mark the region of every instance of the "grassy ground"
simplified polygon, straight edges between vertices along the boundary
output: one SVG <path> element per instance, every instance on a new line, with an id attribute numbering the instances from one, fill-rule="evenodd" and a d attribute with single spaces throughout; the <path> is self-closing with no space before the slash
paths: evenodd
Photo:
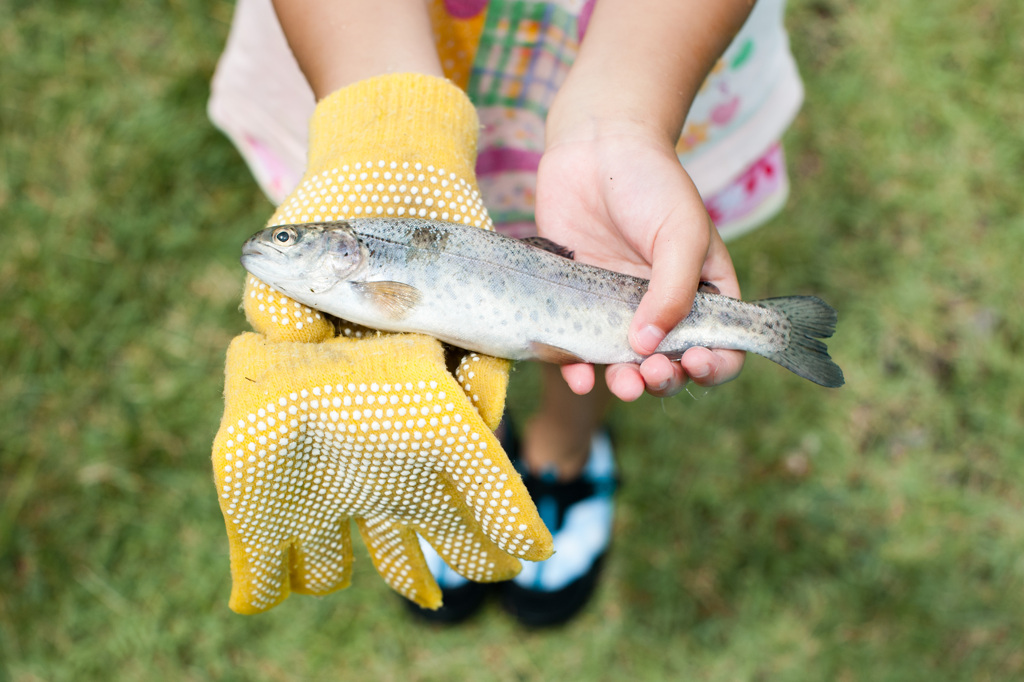
<path id="1" fill-rule="evenodd" d="M 229 612 L 226 542 L 209 472 L 209 446 L 219 418 L 223 352 L 240 329 L 238 246 L 270 213 L 236 153 L 204 118 L 206 88 L 232 12 L 228 2 L 76 2 L 6 0 L 0 6 L 0 360 L 0 676 L 13 680 L 574 679 L 825 680 L 1003 680 L 1024 678 L 1024 362 L 1024 319 L 1018 270 L 1024 234 L 1024 97 L 1021 93 L 1024 7 L 1018 0 L 795 0 L 790 25 L 808 91 L 807 105 L 787 139 L 794 187 L 790 208 L 771 225 L 731 249 L 748 296 L 817 293 L 842 311 L 833 353 L 847 372 L 848 387 L 830 393 L 755 358 L 738 381 L 704 395 L 620 406 L 613 415 L 625 478 L 614 556 L 596 603 L 573 625 L 550 634 L 521 632 L 495 609 L 461 630 L 430 630 L 412 624 L 360 552 L 354 588 L 321 600 L 297 597 L 265 616 L 241 617 Z M 527 411 L 533 374 L 524 367 L 515 376 L 515 411 Z"/>

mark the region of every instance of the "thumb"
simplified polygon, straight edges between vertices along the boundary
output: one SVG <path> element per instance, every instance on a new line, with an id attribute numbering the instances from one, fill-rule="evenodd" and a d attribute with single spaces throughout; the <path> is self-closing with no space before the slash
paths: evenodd
<path id="1" fill-rule="evenodd" d="M 630 344 L 636 352 L 643 356 L 651 355 L 668 333 L 690 312 L 709 250 L 711 225 L 705 213 L 704 219 L 709 222 L 709 230 L 684 230 L 660 229 L 652 244 L 651 275 L 649 286 L 637 309 L 630 327 Z"/>

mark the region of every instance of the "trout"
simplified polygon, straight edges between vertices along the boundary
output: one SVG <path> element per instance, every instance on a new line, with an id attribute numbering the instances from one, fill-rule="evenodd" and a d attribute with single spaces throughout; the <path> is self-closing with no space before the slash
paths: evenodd
<path id="1" fill-rule="evenodd" d="M 645 359 L 628 344 L 628 329 L 633 315 L 648 286 L 648 281 L 575 261 L 567 250 L 541 238 L 518 240 L 462 224 L 416 219 L 363 218 L 344 221 L 272 226 L 254 234 L 244 245 L 241 263 L 250 273 L 276 290 L 308 306 L 350 322 L 383 331 L 423 333 L 468 350 L 514 360 L 535 359 L 558 364 L 584 362 L 597 364 L 638 363 Z M 792 296 L 747 302 L 699 290 L 689 314 L 663 339 L 656 352 L 677 360 L 686 349 L 697 346 L 748 351 L 766 357 L 802 377 L 828 388 L 844 384 L 842 370 L 832 361 L 822 340 L 833 335 L 837 318 L 834 308 L 814 296 Z"/>

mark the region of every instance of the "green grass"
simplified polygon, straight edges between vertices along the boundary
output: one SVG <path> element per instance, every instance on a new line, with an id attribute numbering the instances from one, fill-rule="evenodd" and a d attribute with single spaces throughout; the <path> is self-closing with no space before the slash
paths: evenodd
<path id="1" fill-rule="evenodd" d="M 839 392 L 820 389 L 754 357 L 739 380 L 704 395 L 618 406 L 613 415 L 624 477 L 614 554 L 596 603 L 570 627 L 550 633 L 523 633 L 495 608 L 468 627 L 438 631 L 412 624 L 359 550 L 354 588 L 323 599 L 295 597 L 265 616 L 231 614 L 226 539 L 211 480 L 208 450 L 219 419 L 223 355 L 230 337 L 242 330 L 238 244 L 266 219 L 270 210 L 236 153 L 204 117 L 207 86 L 231 18 L 229 2 L 7 2 L 0 4 L 0 367 L 0 680 L 457 680 L 461 679 L 1000 680 L 1024 678 L 1024 314 L 1018 270 L 1024 234 L 1024 97 L 1021 93 L 1024 7 L 1018 0 L 794 1 L 789 24 L 809 96 L 787 142 L 794 189 L 790 207 L 768 227 L 731 246 L 748 297 L 814 292 L 840 309 L 840 329 L 831 346 L 849 381 Z M 514 375 L 513 412 L 528 412 L 535 372 L 524 366 Z"/>

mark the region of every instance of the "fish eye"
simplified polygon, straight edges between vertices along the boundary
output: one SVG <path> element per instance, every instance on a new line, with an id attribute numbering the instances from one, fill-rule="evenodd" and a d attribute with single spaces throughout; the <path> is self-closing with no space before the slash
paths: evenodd
<path id="1" fill-rule="evenodd" d="M 280 227 L 273 231 L 271 238 L 280 245 L 286 245 L 294 243 L 297 241 L 297 232 L 291 227 Z"/>

